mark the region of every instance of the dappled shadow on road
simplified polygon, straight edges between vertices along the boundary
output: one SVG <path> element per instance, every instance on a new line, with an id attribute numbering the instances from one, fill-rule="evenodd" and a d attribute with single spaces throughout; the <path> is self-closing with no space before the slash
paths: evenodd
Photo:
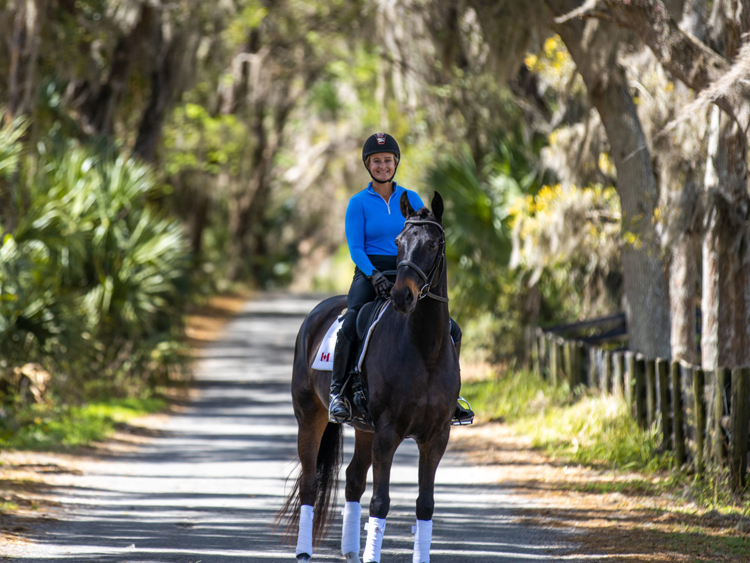
<path id="1" fill-rule="evenodd" d="M 284 545 L 282 535 L 273 533 L 273 520 L 291 486 L 286 477 L 295 470 L 297 426 L 290 400 L 291 364 L 296 333 L 313 300 L 298 299 L 275 306 L 272 299 L 254 304 L 228 326 L 224 340 L 206 347 L 198 372 L 198 396 L 168 421 L 163 429 L 135 451 L 102 456 L 84 466 L 85 475 L 61 478 L 55 491 L 65 505 L 56 515 L 61 522 L 30 526 L 25 534 L 37 544 L 15 555 L 30 563 L 40 563 L 55 560 L 83 562 L 256 562 L 274 560 L 294 561 L 294 548 Z M 512 510 L 515 502 L 513 493 L 489 482 L 474 484 L 462 478 L 461 461 L 453 457 L 439 470 L 432 558 L 435 563 L 504 562 L 523 560 L 550 561 L 553 553 L 560 554 L 567 535 L 548 527 L 519 526 Z M 417 494 L 417 448 L 410 440 L 397 451 L 391 490 L 392 502 L 384 546 L 384 561 L 411 561 L 415 501 Z M 321 563 L 339 561 L 340 516 L 314 558 Z M 353 449 L 352 432 L 347 430 L 345 464 Z M 370 492 L 363 499 L 365 516 Z"/>
<path id="2" fill-rule="evenodd" d="M 126 561 L 135 562 L 192 562 L 213 563 L 233 561 L 256 562 L 281 559 L 293 561 L 293 547 L 283 545 L 282 535 L 273 533 L 272 523 L 275 513 L 274 509 L 229 509 L 222 507 L 223 497 L 205 494 L 207 502 L 203 509 L 193 509 L 176 518 L 164 513 L 163 509 L 148 510 L 141 506 L 124 514 L 118 506 L 100 507 L 91 515 L 89 525 L 77 528 L 74 533 L 60 532 L 53 527 L 37 542 L 55 546 L 57 560 L 111 563 Z M 479 508 L 470 502 L 463 505 L 442 506 L 436 519 L 431 559 L 436 563 L 479 561 L 493 563 L 527 560 L 549 561 L 553 546 L 547 537 L 530 528 L 520 528 L 511 514 L 493 507 Z M 389 517 L 383 553 L 384 560 L 404 562 L 411 559 L 413 536 L 409 533 L 414 518 L 401 506 L 394 509 Z M 325 563 L 341 562 L 338 547 L 341 530 L 339 518 L 328 537 L 317 550 L 315 560 Z M 441 492 L 467 499 L 465 487 L 445 486 Z M 51 560 L 47 557 L 24 559 L 32 563 L 40 563 Z M 148 500 L 169 502 L 169 495 L 162 495 Z M 184 494 L 180 500 L 187 503 L 196 500 L 194 496 Z M 279 496 L 269 495 L 264 499 L 274 506 Z M 136 495 L 129 501 L 139 503 Z M 74 553 L 64 554 L 69 548 Z"/>
<path id="3" fill-rule="evenodd" d="M 543 510 L 520 509 L 515 512 L 527 526 L 534 528 L 541 526 L 558 528 L 567 532 L 575 530 L 580 533 L 578 544 L 571 551 L 570 556 L 574 558 L 590 557 L 594 552 L 598 559 L 616 561 L 721 561 L 746 563 L 750 552 L 750 539 L 743 526 L 738 526 L 737 518 L 729 518 L 718 514 L 711 516 L 654 508 L 647 508 L 623 510 L 615 507 L 598 509 L 555 507 Z"/>

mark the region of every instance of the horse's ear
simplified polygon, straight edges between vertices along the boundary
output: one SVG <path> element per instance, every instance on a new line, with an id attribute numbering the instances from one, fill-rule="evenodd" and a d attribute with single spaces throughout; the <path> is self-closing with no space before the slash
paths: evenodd
<path id="1" fill-rule="evenodd" d="M 444 207 L 443 200 L 439 192 L 435 191 L 431 204 L 432 211 L 437 220 L 441 223 Z"/>
<path id="2" fill-rule="evenodd" d="M 405 190 L 400 199 L 400 209 L 402 214 L 404 218 L 408 218 L 411 214 L 416 213 L 409 201 L 407 192 Z"/>

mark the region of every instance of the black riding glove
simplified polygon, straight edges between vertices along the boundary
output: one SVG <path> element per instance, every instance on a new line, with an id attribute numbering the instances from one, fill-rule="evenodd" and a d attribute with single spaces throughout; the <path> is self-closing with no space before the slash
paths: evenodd
<path id="1" fill-rule="evenodd" d="M 384 299 L 389 299 L 394 284 L 387 279 L 381 272 L 374 270 L 370 277 L 370 280 L 378 296 Z"/>

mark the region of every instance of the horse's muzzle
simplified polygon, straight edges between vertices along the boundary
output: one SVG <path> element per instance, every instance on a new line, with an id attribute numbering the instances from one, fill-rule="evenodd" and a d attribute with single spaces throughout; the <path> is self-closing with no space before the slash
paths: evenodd
<path id="1" fill-rule="evenodd" d="M 391 292 L 392 304 L 397 313 L 408 314 L 414 311 L 417 300 L 414 291 L 407 285 L 400 287 L 394 287 Z"/>

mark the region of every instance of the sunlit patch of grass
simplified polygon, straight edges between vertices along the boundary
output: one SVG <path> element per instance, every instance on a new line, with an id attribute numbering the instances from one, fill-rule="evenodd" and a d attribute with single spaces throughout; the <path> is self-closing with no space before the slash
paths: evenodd
<path id="1" fill-rule="evenodd" d="M 670 467 L 670 459 L 657 453 L 659 436 L 654 429 L 641 430 L 622 400 L 614 396 L 585 395 L 569 406 L 552 404 L 542 412 L 519 421 L 517 425 L 522 432 L 532 437 L 534 446 L 543 448 L 551 454 L 585 465 L 601 465 L 622 469 L 648 469 L 653 470 Z"/>
<path id="2" fill-rule="evenodd" d="M 611 396 L 603 396 L 594 391 L 572 393 L 565 384 L 556 386 L 531 373 L 524 371 L 511 372 L 481 381 L 466 382 L 462 387 L 462 395 L 467 398 L 480 418 L 506 421 L 522 433 L 531 437 L 534 445 L 552 455 L 585 465 L 599 465 L 624 469 L 657 469 L 670 467 L 671 463 L 669 456 L 657 454 L 658 438 L 656 431 L 640 429 L 622 400 Z"/>
<path id="3" fill-rule="evenodd" d="M 15 502 L 9 501 L 2 501 L 0 504 L 0 514 L 14 512 L 18 510 L 18 506 Z"/>
<path id="4" fill-rule="evenodd" d="M 567 387 L 560 386 L 555 387 L 545 381 L 526 372 L 515 372 L 511 371 L 501 376 L 481 380 L 465 382 L 461 388 L 461 393 L 471 404 L 474 411 L 480 418 L 492 420 L 516 421 L 520 419 L 543 411 L 552 403 L 563 404 L 568 400 L 569 394 Z"/>
<path id="5" fill-rule="evenodd" d="M 656 496 L 668 490 L 668 483 L 660 479 L 649 479 L 635 478 L 633 479 L 609 480 L 599 480 L 583 482 L 574 482 L 563 485 L 563 489 L 590 494 L 609 494 L 616 493 L 628 496 Z"/>
<path id="6" fill-rule="evenodd" d="M 59 450 L 77 446 L 81 446 L 105 439 L 115 431 L 116 425 L 146 414 L 161 411 L 167 405 L 163 399 L 154 397 L 134 398 L 108 399 L 89 403 L 82 406 L 59 406 L 37 405 L 30 406 L 15 414 L 12 425 L 0 419 L 0 449 L 53 450 Z"/>

